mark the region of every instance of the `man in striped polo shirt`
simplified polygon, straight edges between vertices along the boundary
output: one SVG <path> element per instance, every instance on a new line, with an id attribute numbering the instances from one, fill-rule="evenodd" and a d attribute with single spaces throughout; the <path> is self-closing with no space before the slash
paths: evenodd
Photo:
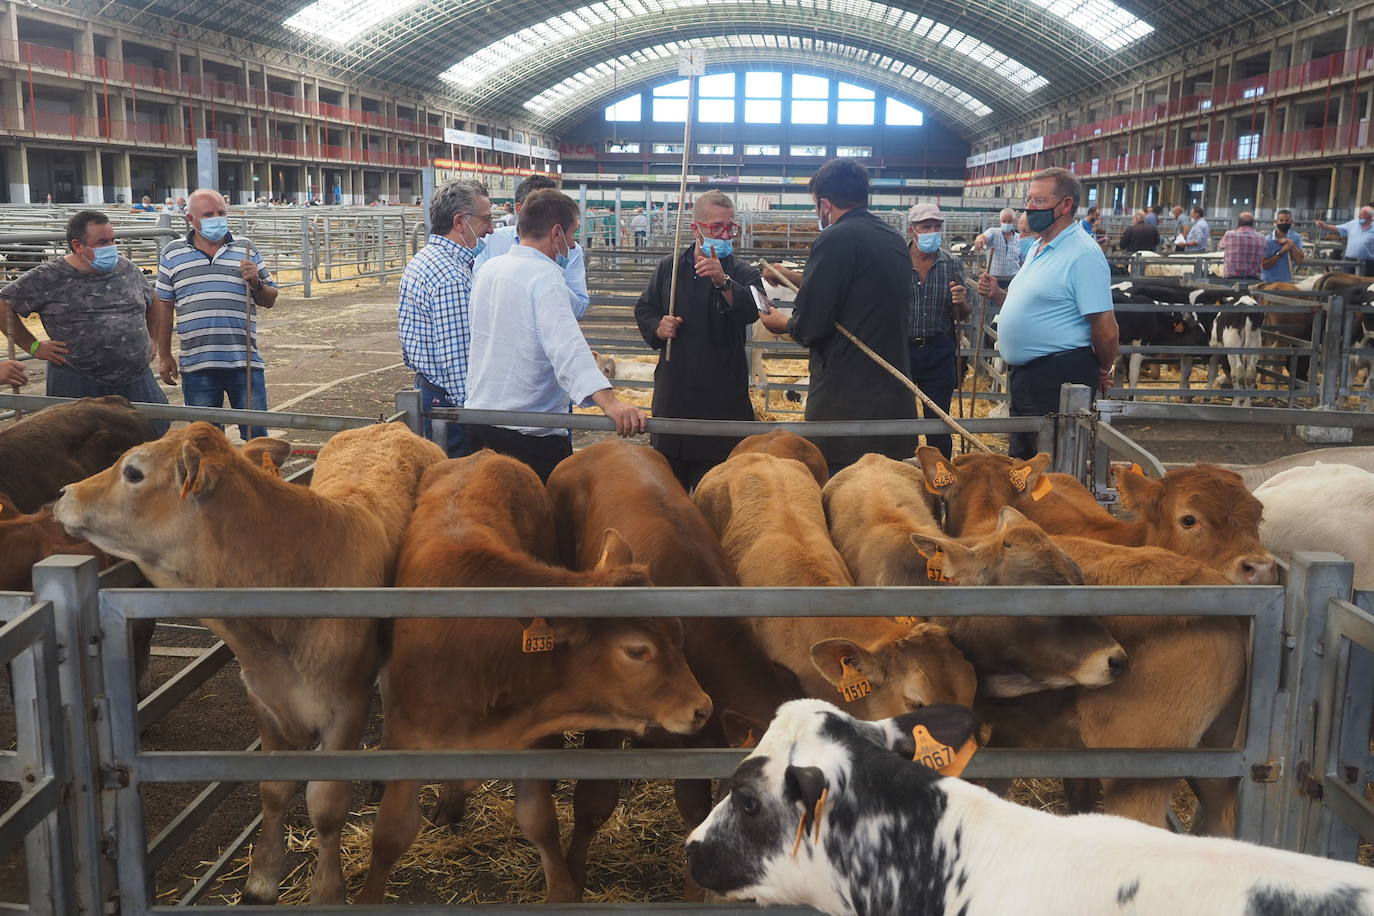
<path id="1" fill-rule="evenodd" d="M 158 317 L 159 373 L 166 384 L 175 384 L 179 368 L 170 351 L 173 310 L 180 343 L 180 371 L 183 375 L 184 403 L 193 406 L 221 407 L 226 394 L 231 407 L 267 410 L 263 361 L 257 349 L 255 330 L 249 345 L 251 315 L 247 302 L 249 294 L 256 307 L 269 308 L 274 304 L 279 293 L 255 245 L 246 238 L 234 238 L 228 231 L 226 200 L 216 190 L 201 188 L 189 197 L 186 217 L 193 230 L 184 238 L 170 243 L 161 254 L 155 292 Z M 266 435 L 265 428 L 239 426 L 245 439 Z M 252 376 L 252 405 L 244 404 L 250 360 Z"/>

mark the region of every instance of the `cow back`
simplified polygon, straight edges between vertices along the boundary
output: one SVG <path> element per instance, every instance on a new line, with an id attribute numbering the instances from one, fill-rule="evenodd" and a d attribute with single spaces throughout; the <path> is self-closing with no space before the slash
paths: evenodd
<path id="1" fill-rule="evenodd" d="M 734 448 L 728 457 L 743 454 L 759 453 L 799 461 L 811 472 L 820 486 L 824 487 L 829 481 L 829 469 L 823 453 L 813 442 L 788 430 L 773 430 L 767 433 L 752 435 L 741 440 Z"/>
<path id="2" fill-rule="evenodd" d="M 926 562 L 910 542 L 912 533 L 939 534 L 940 529 L 932 512 L 932 499 L 925 487 L 923 473 L 918 467 L 877 454 L 869 454 L 840 472 L 827 483 L 821 494 L 831 539 L 858 585 L 927 585 Z"/>

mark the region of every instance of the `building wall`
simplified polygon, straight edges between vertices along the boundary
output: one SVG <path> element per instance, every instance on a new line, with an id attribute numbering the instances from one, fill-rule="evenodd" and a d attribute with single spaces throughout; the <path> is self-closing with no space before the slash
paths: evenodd
<path id="1" fill-rule="evenodd" d="M 967 169 L 969 199 L 994 205 L 1023 199 L 1028 173 L 1051 165 L 1071 168 L 1084 182 L 1094 201 L 1109 209 L 1119 202 L 1124 209 L 1150 204 L 1197 206 L 1225 216 L 1251 208 L 1265 218 L 1280 206 L 1295 209 L 1299 219 L 1319 217 L 1343 218 L 1374 196 L 1374 135 L 1374 2 L 1364 0 L 1347 6 L 1336 16 L 1325 15 L 1270 34 L 1256 42 L 1203 56 L 1180 55 L 1167 66 L 1153 66 L 1112 92 L 1083 95 L 1037 111 L 1024 120 L 974 140 L 973 155 L 1043 137 L 1043 152 Z"/>

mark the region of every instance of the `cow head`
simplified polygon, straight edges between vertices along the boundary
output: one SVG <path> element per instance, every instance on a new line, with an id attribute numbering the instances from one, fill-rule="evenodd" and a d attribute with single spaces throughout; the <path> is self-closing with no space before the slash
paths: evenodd
<path id="1" fill-rule="evenodd" d="M 925 622 L 915 622 L 904 631 L 895 628 L 893 637 L 866 648 L 844 638 L 831 638 L 817 642 L 810 649 L 812 662 L 824 677 L 838 689 L 846 674 L 846 667 L 861 674 L 869 683 L 872 693 L 846 704 L 846 710 L 863 719 L 886 718 L 937 703 L 972 704 L 977 684 L 973 667 L 953 643 L 943 627 Z"/>
<path id="2" fill-rule="evenodd" d="M 937 826 L 948 804 L 946 779 L 911 758 L 915 747 L 913 732 L 919 726 L 943 745 L 962 748 L 972 739 L 978 724 L 967 708 L 933 706 L 880 722 L 863 722 L 819 700 L 799 700 L 784 704 L 752 753 L 738 766 L 730 781 L 730 793 L 689 836 L 685 850 L 692 877 L 703 887 L 733 899 L 750 898 L 763 905 L 808 904 L 828 913 L 938 909 L 950 876 L 945 857 L 935 857 Z"/>
<path id="3" fill-rule="evenodd" d="M 945 508 L 946 530 L 956 535 L 967 533 L 971 526 L 977 527 L 979 520 L 996 519 L 1002 506 L 1011 505 L 1022 499 L 1038 500 L 1053 490 L 1046 471 L 1051 459 L 1049 455 L 1041 453 L 1028 460 L 993 454 L 967 453 L 951 461 L 931 446 L 923 446 L 917 450 L 917 458 L 921 465 L 927 490 L 939 497 Z"/>
<path id="4" fill-rule="evenodd" d="M 1265 585 L 1277 583 L 1277 562 L 1258 539 L 1262 505 L 1245 486 L 1240 475 L 1213 465 L 1201 464 L 1169 471 L 1164 478 L 1149 478 L 1131 468 L 1118 469 L 1117 486 L 1123 506 L 1146 528 L 1145 544 L 1166 548 L 1217 569 L 1235 583 Z"/>

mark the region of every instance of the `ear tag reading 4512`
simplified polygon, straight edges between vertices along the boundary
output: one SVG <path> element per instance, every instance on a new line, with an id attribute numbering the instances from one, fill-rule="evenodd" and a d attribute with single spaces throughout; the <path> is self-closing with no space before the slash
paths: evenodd
<path id="1" fill-rule="evenodd" d="M 865 675 L 851 666 L 850 659 L 844 657 L 841 661 L 842 669 L 842 677 L 837 688 L 846 702 L 852 702 L 872 694 L 871 684 Z"/>
<path id="2" fill-rule="evenodd" d="M 521 648 L 523 653 L 535 653 L 548 652 L 554 650 L 554 633 L 544 618 L 535 618 L 522 632 Z"/>

